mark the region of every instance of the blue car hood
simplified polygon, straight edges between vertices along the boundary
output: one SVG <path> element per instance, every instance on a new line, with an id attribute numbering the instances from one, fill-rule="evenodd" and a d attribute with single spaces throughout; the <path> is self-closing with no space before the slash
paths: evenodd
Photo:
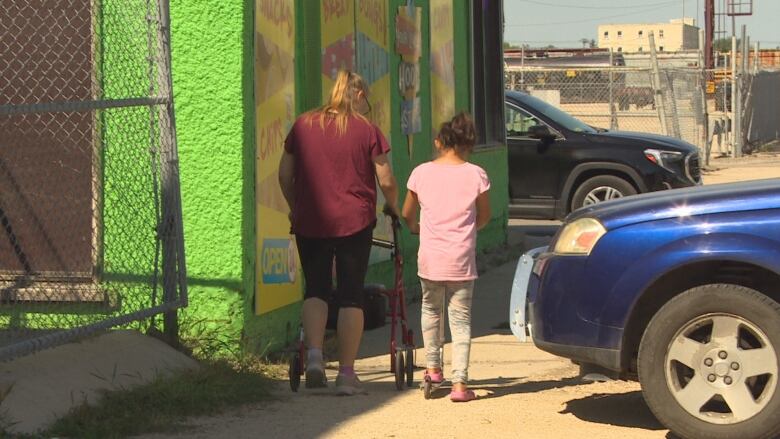
<path id="1" fill-rule="evenodd" d="M 601 203 L 577 210 L 568 216 L 567 222 L 578 218 L 589 217 L 598 219 L 608 230 L 643 222 L 693 216 L 744 211 L 772 209 L 780 209 L 780 178 L 754 181 L 695 187 L 649 193 Z"/>

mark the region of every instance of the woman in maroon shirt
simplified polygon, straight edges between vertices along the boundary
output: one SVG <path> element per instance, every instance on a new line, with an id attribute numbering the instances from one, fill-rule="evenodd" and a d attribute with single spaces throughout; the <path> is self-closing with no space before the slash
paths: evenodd
<path id="1" fill-rule="evenodd" d="M 339 71 L 327 105 L 298 117 L 286 138 L 279 173 L 279 182 L 291 211 L 290 217 L 306 282 L 302 319 L 307 347 L 306 384 L 308 388 L 327 386 L 323 363 L 322 348 L 328 312 L 328 301 L 332 288 L 332 262 L 336 259 L 336 297 L 339 308 L 337 332 L 340 364 L 336 384 L 336 393 L 350 395 L 364 391 L 353 369 L 363 330 L 363 289 L 376 219 L 376 180 L 392 210 L 397 212 L 397 186 L 388 161 L 389 144 L 381 131 L 364 116 L 370 109 L 367 97 L 368 89 L 363 77 L 348 71 Z"/>

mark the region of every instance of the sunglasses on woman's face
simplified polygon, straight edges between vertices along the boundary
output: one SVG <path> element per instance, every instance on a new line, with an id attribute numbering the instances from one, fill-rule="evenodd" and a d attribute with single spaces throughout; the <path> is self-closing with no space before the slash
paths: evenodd
<path id="1" fill-rule="evenodd" d="M 364 114 L 365 115 L 370 114 L 372 110 L 372 106 L 366 94 L 364 92 L 364 98 L 367 105 L 368 109 Z"/>

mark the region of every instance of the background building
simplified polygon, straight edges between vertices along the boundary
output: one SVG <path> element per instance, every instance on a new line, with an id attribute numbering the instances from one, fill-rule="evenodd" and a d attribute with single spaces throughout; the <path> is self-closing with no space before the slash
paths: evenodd
<path id="1" fill-rule="evenodd" d="M 674 19 L 667 23 L 637 24 L 607 24 L 598 26 L 598 48 L 611 49 L 616 52 L 625 52 L 629 53 L 650 51 L 648 34 L 653 31 L 657 52 L 674 52 L 698 49 L 698 38 L 699 28 L 695 26 L 695 20 L 691 18 L 682 19 Z"/>

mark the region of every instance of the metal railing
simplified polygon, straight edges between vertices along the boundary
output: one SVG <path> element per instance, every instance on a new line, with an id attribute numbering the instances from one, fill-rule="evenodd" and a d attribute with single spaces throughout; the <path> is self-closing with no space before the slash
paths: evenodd
<path id="1" fill-rule="evenodd" d="M 117 326 L 145 329 L 157 324 L 156 316 L 162 313 L 167 336 L 177 336 L 176 309 L 187 305 L 187 296 L 177 151 L 170 68 L 168 0 L 54 0 L 42 3 L 19 0 L 0 0 L 0 173 L 0 361 Z"/>

